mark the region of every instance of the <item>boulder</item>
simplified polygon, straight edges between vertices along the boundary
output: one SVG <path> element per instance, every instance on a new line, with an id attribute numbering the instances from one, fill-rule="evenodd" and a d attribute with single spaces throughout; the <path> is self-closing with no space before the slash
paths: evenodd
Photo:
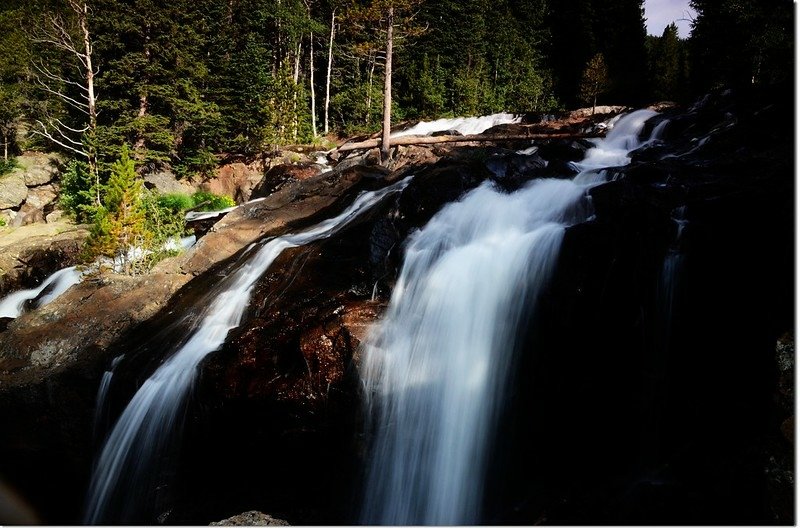
<path id="1" fill-rule="evenodd" d="M 391 170 L 395 171 L 412 166 L 420 166 L 429 165 L 434 163 L 441 159 L 441 150 L 438 146 L 411 145 L 407 146 L 397 146 L 389 166 Z"/>
<path id="2" fill-rule="evenodd" d="M 431 133 L 430 132 L 430 136 L 462 136 L 463 134 L 459 131 L 454 129 L 450 129 L 450 130 L 439 131 L 435 131 Z"/>
<path id="3" fill-rule="evenodd" d="M 37 222 L 43 222 L 48 212 L 48 207 L 55 202 L 58 196 L 56 187 L 50 184 L 29 188 L 27 197 L 11 226 L 20 226 Z"/>
<path id="4" fill-rule="evenodd" d="M 322 172 L 318 165 L 311 163 L 304 164 L 282 164 L 271 167 L 258 184 L 253 188 L 250 199 L 265 197 L 277 191 L 289 182 L 305 180 L 316 176 Z"/>
<path id="5" fill-rule="evenodd" d="M 217 522 L 213 522 L 208 525 L 213 526 L 289 526 L 290 524 L 284 520 L 276 518 L 258 511 L 249 511 Z"/>
<path id="6" fill-rule="evenodd" d="M 200 186 L 202 190 L 220 195 L 226 195 L 231 197 L 238 203 L 243 203 L 250 199 L 253 188 L 261 181 L 264 173 L 264 166 L 262 161 L 247 164 L 240 162 L 230 163 L 219 167 L 215 176 L 202 182 Z"/>
<path id="7" fill-rule="evenodd" d="M 15 208 L 21 205 L 26 199 L 28 192 L 28 188 L 25 182 L 25 176 L 23 172 L 18 169 L 4 176 L 0 177 L 0 209 L 6 209 Z"/>
<path id="8" fill-rule="evenodd" d="M 149 189 L 154 189 L 163 194 L 176 193 L 191 194 L 197 191 L 193 186 L 185 181 L 177 179 L 174 173 L 169 170 L 164 170 L 156 173 L 149 173 L 144 176 L 145 187 Z"/>
<path id="9" fill-rule="evenodd" d="M 58 209 L 54 209 L 54 210 L 46 215 L 45 219 L 47 223 L 53 223 L 57 222 L 62 219 L 63 219 L 65 214 L 63 210 Z"/>
<path id="10" fill-rule="evenodd" d="M 0 212 L 0 227 L 5 226 L 10 226 L 14 220 L 17 215 L 17 211 L 13 209 L 2 209 Z"/>
<path id="11" fill-rule="evenodd" d="M 29 187 L 40 186 L 51 182 L 56 179 L 59 173 L 60 158 L 57 155 L 51 154 L 30 152 L 19 156 L 16 161 L 19 166 L 16 170 L 22 174 L 26 185 Z"/>
<path id="12" fill-rule="evenodd" d="M 195 275 L 200 274 L 214 264 L 230 257 L 248 245 L 266 236 L 278 234 L 297 224 L 308 220 L 334 204 L 363 179 L 380 178 L 385 174 L 383 170 L 357 166 L 343 171 L 332 171 L 303 180 L 299 180 L 283 187 L 263 200 L 246 204 L 234 210 L 221 219 L 181 260 L 182 271 Z"/>
<path id="13" fill-rule="evenodd" d="M 522 184 L 535 177 L 544 175 L 545 171 L 548 166 L 548 162 L 536 154 L 527 155 L 514 153 L 509 155 L 502 155 L 490 157 L 486 162 L 486 166 L 494 175 L 493 180 L 502 186 L 505 190 L 512 191 L 519 188 Z"/>
<path id="14" fill-rule="evenodd" d="M 62 268 L 79 263 L 79 254 L 86 236 L 89 232 L 64 221 L 51 224 L 35 224 L 13 229 L 0 233 L 0 297 L 11 291 L 35 286 L 54 272 Z"/>
<path id="15" fill-rule="evenodd" d="M 628 110 L 629 107 L 616 105 L 599 105 L 593 108 L 591 107 L 577 109 L 569 113 L 570 118 L 584 118 L 592 116 L 618 114 Z"/>

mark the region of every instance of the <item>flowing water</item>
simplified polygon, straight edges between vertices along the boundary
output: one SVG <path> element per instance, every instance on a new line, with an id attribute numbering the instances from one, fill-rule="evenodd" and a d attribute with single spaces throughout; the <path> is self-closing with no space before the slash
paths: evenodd
<path id="1" fill-rule="evenodd" d="M 500 113 L 486 116 L 459 118 L 441 119 L 428 122 L 421 122 L 405 130 L 393 133 L 391 137 L 395 138 L 404 136 L 417 135 L 426 135 L 434 132 L 438 132 L 450 130 L 455 130 L 464 135 L 468 135 L 479 134 L 492 127 L 503 124 L 518 123 L 521 121 L 521 116 L 505 113 Z"/>
<path id="2" fill-rule="evenodd" d="M 628 152 L 644 144 L 638 137 L 646 120 L 657 113 L 643 109 L 620 118 L 606 138 L 598 140 L 576 167 L 582 172 L 573 179 L 538 179 L 512 194 L 504 194 L 487 183 L 466 194 L 459 202 L 446 206 L 406 242 L 404 264 L 385 316 L 365 344 L 363 372 L 371 442 L 361 519 L 365 524 L 412 525 L 480 524 L 484 481 L 493 436 L 507 387 L 519 330 L 534 313 L 537 297 L 555 268 L 565 227 L 588 218 L 590 211 L 583 207 L 587 188 L 605 181 L 604 167 L 624 165 L 630 161 Z"/>
<path id="3" fill-rule="evenodd" d="M 28 306 L 32 308 L 39 308 L 49 303 L 73 285 L 81 281 L 83 273 L 72 266 L 57 271 L 47 278 L 36 288 L 23 290 L 11 293 L 0 301 L 0 318 L 4 317 L 17 318 L 25 311 Z"/>
<path id="4" fill-rule="evenodd" d="M 138 499 L 152 495 L 152 479 L 158 470 L 155 465 L 169 447 L 171 431 L 177 426 L 200 362 L 210 353 L 219 349 L 230 330 L 239 325 L 249 301 L 252 288 L 283 250 L 326 238 L 340 230 L 387 195 L 403 189 L 411 177 L 378 191 L 363 193 L 341 214 L 298 233 L 277 237 L 262 243 L 256 251 L 249 252 L 244 262 L 207 294 L 199 305 L 206 307 L 179 347 L 142 385 L 132 398 L 106 439 L 96 464 L 89 490 L 85 522 L 93 524 L 106 521 L 107 510 L 113 503 L 123 519 L 138 515 Z M 100 387 L 101 396 L 108 390 Z"/>

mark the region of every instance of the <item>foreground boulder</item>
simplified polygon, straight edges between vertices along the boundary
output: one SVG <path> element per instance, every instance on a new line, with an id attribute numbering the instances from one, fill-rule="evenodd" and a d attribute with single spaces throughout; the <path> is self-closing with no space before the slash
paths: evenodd
<path id="1" fill-rule="evenodd" d="M 208 525 L 213 526 L 289 526 L 290 524 L 284 520 L 278 519 L 258 511 L 249 511 L 217 522 L 213 522 Z"/>
<path id="2" fill-rule="evenodd" d="M 10 230 L 0 231 L 0 299 L 12 291 L 33 287 L 39 284 L 47 277 L 59 269 L 77 264 L 84 239 L 88 234 L 87 230 L 65 221 L 55 223 L 31 225 Z"/>

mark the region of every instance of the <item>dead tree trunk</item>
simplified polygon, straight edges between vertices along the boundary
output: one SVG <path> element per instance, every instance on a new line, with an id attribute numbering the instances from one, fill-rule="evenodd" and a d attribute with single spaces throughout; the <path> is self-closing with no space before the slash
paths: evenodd
<path id="1" fill-rule="evenodd" d="M 49 67 L 43 63 L 33 64 L 38 73 L 36 80 L 40 87 L 51 96 L 57 98 L 60 102 L 77 110 L 86 116 L 86 121 L 79 125 L 71 126 L 66 124 L 58 118 L 48 116 L 41 120 L 37 120 L 37 128 L 31 132 L 40 135 L 60 146 L 85 158 L 95 181 L 95 202 L 100 206 L 100 186 L 96 152 L 92 141 L 85 141 L 87 136 L 93 136 L 97 126 L 97 97 L 94 85 L 94 79 L 97 72 L 93 63 L 93 48 L 89 20 L 90 13 L 87 1 L 67 0 L 69 8 L 77 23 L 79 42 L 76 42 L 68 24 L 58 15 L 47 16 L 43 26 L 34 30 L 34 41 L 43 44 L 66 54 L 75 60 L 74 66 L 82 74 L 79 80 L 66 78 L 59 74 L 59 67 Z M 77 95 L 73 95 L 69 90 L 78 91 Z"/>
<path id="2" fill-rule="evenodd" d="M 391 86 L 392 82 L 393 22 L 393 6 L 388 7 L 387 22 L 387 33 L 385 66 L 384 95 L 383 123 L 381 147 L 381 157 L 383 161 L 388 160 L 390 155 L 391 106 L 392 100 Z"/>
<path id="3" fill-rule="evenodd" d="M 335 24 L 335 7 L 332 11 L 331 20 L 331 26 L 328 51 L 327 77 L 326 80 L 326 91 L 324 115 L 324 134 L 328 135 L 329 129 L 329 111 L 332 64 L 333 54 L 332 56 L 334 38 Z"/>
<path id="4" fill-rule="evenodd" d="M 600 137 L 600 134 L 570 133 L 555 132 L 551 133 L 507 134 L 448 135 L 438 136 L 403 136 L 391 139 L 391 143 L 395 146 L 418 145 L 427 145 L 445 143 L 487 143 L 505 141 L 554 139 L 575 139 Z M 377 147 L 382 147 L 382 139 L 374 138 L 367 140 L 351 143 L 346 143 L 337 148 L 337 152 L 349 152 L 359 150 L 365 150 Z"/>
<path id="5" fill-rule="evenodd" d="M 311 108 L 312 128 L 313 138 L 317 137 L 316 101 L 314 81 L 314 43 L 313 45 L 314 38 L 313 31 L 310 34 L 309 61 L 309 74 L 311 97 Z"/>

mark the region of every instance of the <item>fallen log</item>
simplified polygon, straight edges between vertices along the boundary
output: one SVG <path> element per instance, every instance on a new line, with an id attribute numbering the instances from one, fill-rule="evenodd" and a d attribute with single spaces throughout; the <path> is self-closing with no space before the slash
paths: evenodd
<path id="1" fill-rule="evenodd" d="M 577 139 L 602 137 L 602 134 L 594 133 L 529 133 L 525 134 L 488 134 L 466 135 L 424 136 L 403 136 L 396 138 L 392 138 L 390 143 L 392 146 L 421 145 L 445 143 L 461 143 L 482 142 L 482 143 L 503 141 L 549 139 Z M 377 138 L 351 143 L 346 143 L 336 149 L 340 152 L 345 152 L 375 148 L 381 146 L 381 138 Z"/>

